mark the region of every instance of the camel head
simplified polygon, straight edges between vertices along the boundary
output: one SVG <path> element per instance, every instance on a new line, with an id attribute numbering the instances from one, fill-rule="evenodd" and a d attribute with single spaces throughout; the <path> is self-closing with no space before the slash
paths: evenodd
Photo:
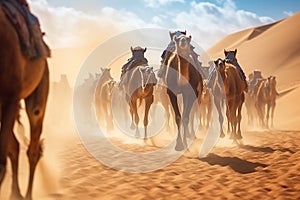
<path id="1" fill-rule="evenodd" d="M 215 67 L 217 71 L 222 72 L 225 70 L 225 60 L 223 60 L 220 58 L 218 58 L 218 59 L 214 61 Z"/>
<path id="2" fill-rule="evenodd" d="M 224 48 L 225 61 L 231 63 L 236 62 L 236 58 L 237 50 L 236 48 L 234 51 L 229 50 L 231 51 L 226 51 Z"/>
<path id="3" fill-rule="evenodd" d="M 132 57 L 134 60 L 139 61 L 139 63 L 143 64 L 147 64 L 148 62 L 146 58 L 144 56 L 145 51 L 146 53 L 147 48 L 143 48 L 139 46 L 138 46 L 134 48 L 131 47 Z"/>
<path id="4" fill-rule="evenodd" d="M 274 76 L 269 76 L 268 79 L 268 81 L 270 85 L 272 88 L 276 88 L 277 80 L 276 82 L 276 77 Z"/>
<path id="5" fill-rule="evenodd" d="M 178 55 L 189 56 L 190 54 L 191 39 L 192 37 L 190 36 L 188 37 L 184 35 L 182 35 L 178 37 L 175 35 L 173 39 L 173 40 L 175 43 L 176 48 L 176 52 Z"/>
<path id="6" fill-rule="evenodd" d="M 186 30 L 184 31 L 179 31 L 171 32 L 169 31 L 170 38 L 172 41 L 175 35 L 178 37 L 182 35 L 186 35 Z"/>
<path id="7" fill-rule="evenodd" d="M 101 68 L 102 73 L 101 77 L 107 79 L 111 79 L 112 80 L 113 79 L 110 73 L 111 69 L 112 68 Z"/>

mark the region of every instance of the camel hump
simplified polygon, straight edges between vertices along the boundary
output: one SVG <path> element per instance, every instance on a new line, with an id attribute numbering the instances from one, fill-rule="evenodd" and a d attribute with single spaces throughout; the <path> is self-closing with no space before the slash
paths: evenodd
<path id="1" fill-rule="evenodd" d="M 41 32 L 40 26 L 38 18 L 29 11 L 28 3 L 21 1 L 20 2 L 14 1 L 9 1 L 5 0 L 1 1 L 3 10 L 6 16 L 10 21 L 14 27 L 16 31 L 20 41 L 21 50 L 26 57 L 30 59 L 36 59 L 42 57 L 50 57 L 50 49 L 43 40 L 44 33 Z"/>

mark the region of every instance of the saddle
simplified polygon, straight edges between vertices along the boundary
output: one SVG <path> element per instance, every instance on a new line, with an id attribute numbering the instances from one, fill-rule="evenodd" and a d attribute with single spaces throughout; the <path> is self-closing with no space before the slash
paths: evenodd
<path id="1" fill-rule="evenodd" d="M 25 57 L 32 60 L 42 57 L 50 57 L 50 50 L 44 41 L 43 38 L 44 33 L 41 32 L 40 25 L 37 17 L 33 15 L 25 5 L 20 3 L 15 0 L 1 0 L 0 3 L 2 9 L 7 17 L 13 25 L 18 35 L 20 42 L 21 49 Z"/>

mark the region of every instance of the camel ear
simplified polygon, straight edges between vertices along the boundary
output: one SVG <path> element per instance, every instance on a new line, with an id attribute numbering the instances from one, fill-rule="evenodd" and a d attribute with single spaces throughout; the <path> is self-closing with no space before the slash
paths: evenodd
<path id="1" fill-rule="evenodd" d="M 182 32 L 185 36 L 186 34 L 186 30 L 183 32 Z"/>
<path id="2" fill-rule="evenodd" d="M 144 53 L 145 53 L 147 49 L 145 46 Z"/>
<path id="3" fill-rule="evenodd" d="M 132 53 L 133 53 L 133 50 L 132 45 L 130 48 Z"/>
<path id="4" fill-rule="evenodd" d="M 224 55 L 227 56 L 227 52 L 228 53 L 224 48 Z"/>
<path id="5" fill-rule="evenodd" d="M 237 52 L 237 49 L 235 49 L 234 53 L 236 56 Z"/>
<path id="6" fill-rule="evenodd" d="M 110 68 L 106 69 L 109 71 L 112 69 Z"/>
<path id="7" fill-rule="evenodd" d="M 190 35 L 188 39 L 189 42 L 191 42 L 192 36 Z"/>
<path id="8" fill-rule="evenodd" d="M 216 67 L 218 66 L 218 60 L 214 60 L 216 61 L 213 61 Z"/>
<path id="9" fill-rule="evenodd" d="M 173 40 L 175 33 L 173 33 L 170 31 L 169 30 L 170 39 Z"/>

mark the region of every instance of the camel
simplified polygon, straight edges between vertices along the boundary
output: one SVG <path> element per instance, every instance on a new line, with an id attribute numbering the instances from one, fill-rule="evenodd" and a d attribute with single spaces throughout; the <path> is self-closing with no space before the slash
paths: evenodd
<path id="1" fill-rule="evenodd" d="M 276 89 L 276 84 L 277 84 L 275 76 L 269 76 L 269 77 L 261 82 L 258 88 L 258 90 L 256 96 L 256 100 L 255 104 L 260 121 L 260 124 L 264 127 L 269 128 L 269 123 L 270 111 L 271 109 L 271 127 L 275 126 L 274 125 L 273 122 L 274 112 L 276 105 L 276 97 L 279 95 Z M 265 114 L 265 106 L 267 106 L 267 111 L 265 116 Z"/>
<path id="2" fill-rule="evenodd" d="M 200 124 L 198 124 L 202 127 L 208 128 L 210 123 L 212 112 L 212 104 L 211 100 L 212 100 L 210 96 L 210 92 L 207 86 L 205 80 L 203 86 L 203 91 L 201 95 L 199 95 L 198 99 L 200 107 L 200 117 L 199 115 Z"/>
<path id="3" fill-rule="evenodd" d="M 94 99 L 95 103 L 96 112 L 99 120 L 104 120 L 104 122 L 108 131 L 112 130 L 113 126 L 112 105 L 111 106 L 112 100 L 112 93 L 115 83 L 116 83 L 111 76 L 110 72 L 110 68 L 106 69 L 108 68 L 103 69 L 101 68 L 102 73 L 99 78 L 98 82 L 96 86 Z"/>
<path id="4" fill-rule="evenodd" d="M 249 92 L 245 94 L 245 106 L 247 110 L 248 120 L 248 124 L 249 126 L 253 126 L 255 123 L 258 117 L 257 111 L 255 105 L 257 92 L 260 84 L 264 79 L 263 78 L 260 71 L 256 70 L 254 70 L 253 73 L 249 74 L 248 91 Z"/>
<path id="5" fill-rule="evenodd" d="M 180 151 L 187 148 L 187 137 L 190 136 L 189 129 L 189 120 L 191 108 L 198 97 L 198 95 L 202 93 L 203 85 L 202 77 L 199 71 L 193 65 L 193 59 L 191 55 L 191 36 L 188 37 L 184 35 L 179 36 L 179 37 L 175 35 L 173 39 L 175 46 L 175 50 L 170 56 L 167 63 L 164 79 L 164 81 L 167 87 L 167 93 L 170 99 L 175 115 L 175 119 L 177 127 L 177 137 L 175 149 L 176 151 Z M 181 94 L 183 99 L 183 109 L 182 116 L 179 110 L 177 95 Z M 181 138 L 181 123 L 183 126 L 184 132 Z"/>
<path id="6" fill-rule="evenodd" d="M 224 48 L 225 62 L 228 63 L 229 63 L 235 66 L 239 73 L 240 77 L 241 78 L 243 82 L 242 82 L 245 93 L 246 92 L 248 91 L 248 83 L 247 83 L 245 74 L 243 70 L 239 64 L 236 57 L 237 51 L 237 49 L 236 49 L 233 51 L 226 51 Z"/>
<path id="7" fill-rule="evenodd" d="M 158 84 L 155 86 L 154 103 L 155 104 L 161 104 L 163 107 L 165 111 L 166 123 L 167 130 L 172 130 L 173 126 L 176 123 L 174 122 L 173 121 L 173 114 L 174 116 L 172 109 L 171 103 L 169 98 L 167 94 L 167 89 L 163 84 Z M 161 79 L 158 80 L 161 81 Z"/>
<path id="8" fill-rule="evenodd" d="M 139 122 L 138 107 L 138 100 L 140 105 L 143 99 L 145 101 L 144 126 L 144 140 L 148 139 L 147 131 L 148 121 L 148 117 L 149 111 L 151 106 L 154 101 L 154 97 L 153 93 L 157 80 L 153 71 L 153 67 L 149 66 L 147 63 L 142 65 L 138 64 L 141 62 L 134 62 L 138 65 L 131 65 L 129 69 L 128 67 L 122 76 L 124 76 L 122 85 L 126 95 L 126 100 L 129 105 L 132 122 L 131 123 L 131 128 L 136 130 L 135 137 L 139 138 L 140 134 L 138 126 Z M 132 60 L 148 60 L 143 58 L 145 51 L 146 53 L 146 48 L 137 47 L 133 48 L 131 46 L 132 56 Z"/>
<path id="9" fill-rule="evenodd" d="M 25 99 L 26 111 L 30 125 L 30 141 L 27 153 L 29 164 L 29 178 L 28 187 L 26 193 L 26 199 L 32 199 L 32 195 L 33 183 L 36 166 L 43 152 L 42 143 L 40 137 L 42 132 L 43 124 L 49 89 L 49 73 L 47 61 L 47 56 L 41 56 L 33 59 L 26 56 L 21 50 L 20 39 L 12 23 L 7 17 L 3 11 L 1 2 L 0 7 L 0 39 L 1 43 L 0 48 L 0 91 L 1 119 L 0 142 L 0 186 L 4 178 L 6 170 L 6 161 L 8 156 L 10 160 L 12 168 L 12 184 L 11 199 L 22 199 L 18 183 L 18 160 L 20 147 L 13 130 L 15 122 L 18 118 L 20 106 L 19 108 L 20 100 Z M 42 32 L 39 39 L 42 40 Z"/>
<path id="10" fill-rule="evenodd" d="M 225 107 L 226 101 L 226 95 L 224 87 L 224 83 L 220 73 L 217 73 L 217 66 L 215 63 L 215 61 L 212 61 L 213 65 L 213 69 L 209 76 L 208 84 L 210 84 L 211 92 L 213 99 L 214 104 L 216 107 L 218 114 L 219 123 L 220 129 L 220 137 L 223 138 L 225 137 L 223 124 L 224 122 L 224 115 L 223 111 Z"/>
<path id="11" fill-rule="evenodd" d="M 228 121 L 228 131 L 231 132 L 230 138 L 236 140 L 242 139 L 241 131 L 240 126 L 242 116 L 241 115 L 242 106 L 245 98 L 244 93 L 246 87 L 239 73 L 240 73 L 238 69 L 232 64 L 228 63 L 223 60 L 219 58 L 214 62 L 217 70 L 221 77 L 224 84 L 224 89 L 226 96 L 226 113 Z"/>

